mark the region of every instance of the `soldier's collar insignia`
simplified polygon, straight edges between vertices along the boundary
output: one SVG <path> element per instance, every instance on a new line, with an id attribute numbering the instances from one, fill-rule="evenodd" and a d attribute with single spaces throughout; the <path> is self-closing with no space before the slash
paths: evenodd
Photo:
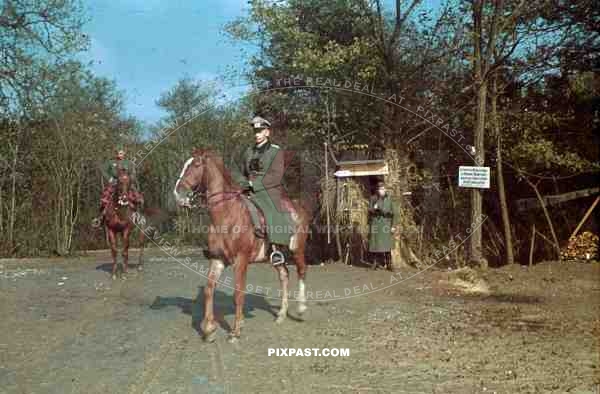
<path id="1" fill-rule="evenodd" d="M 254 150 L 256 151 L 263 152 L 268 149 L 271 145 L 272 144 L 268 141 L 263 144 L 264 145 L 259 146 L 255 145 Z"/>

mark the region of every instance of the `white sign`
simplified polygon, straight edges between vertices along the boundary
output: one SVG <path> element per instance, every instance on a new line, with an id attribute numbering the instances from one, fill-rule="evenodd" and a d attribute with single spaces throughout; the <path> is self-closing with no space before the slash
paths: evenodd
<path id="1" fill-rule="evenodd" d="M 336 177 L 348 177 L 352 175 L 352 172 L 348 170 L 339 170 L 334 173 L 335 178 Z"/>
<path id="2" fill-rule="evenodd" d="M 459 187 L 476 188 L 490 188 L 490 167 L 461 166 L 459 168 Z"/>

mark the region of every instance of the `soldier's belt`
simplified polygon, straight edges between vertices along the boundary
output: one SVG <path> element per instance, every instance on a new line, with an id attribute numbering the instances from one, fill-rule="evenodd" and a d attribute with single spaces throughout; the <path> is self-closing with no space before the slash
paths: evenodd
<path id="1" fill-rule="evenodd" d="M 391 213 L 376 213 L 373 215 L 377 217 L 392 218 L 393 216 L 393 214 Z"/>

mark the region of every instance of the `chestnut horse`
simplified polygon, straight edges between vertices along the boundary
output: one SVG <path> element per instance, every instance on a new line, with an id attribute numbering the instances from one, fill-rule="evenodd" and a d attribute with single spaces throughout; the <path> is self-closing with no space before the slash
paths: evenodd
<path id="1" fill-rule="evenodd" d="M 215 340 L 217 325 L 215 321 L 213 301 L 216 284 L 225 267 L 231 265 L 234 271 L 235 281 L 234 295 L 235 319 L 232 331 L 229 336 L 229 342 L 234 342 L 239 339 L 243 318 L 244 293 L 248 264 L 266 260 L 268 256 L 265 239 L 259 238 L 255 234 L 250 212 L 243 199 L 247 198 L 226 169 L 221 158 L 207 150 L 194 149 L 193 157 L 186 162 L 174 191 L 177 202 L 182 206 L 189 206 L 189 197 L 183 193 L 195 190 L 206 194 L 206 202 L 211 221 L 208 237 L 208 252 L 210 260 L 210 267 L 208 273 L 208 283 L 204 290 L 204 316 L 201 326 L 204 340 L 211 342 Z M 306 310 L 305 282 L 306 266 L 304 252 L 309 221 L 308 210 L 298 201 L 293 201 L 297 213 L 294 240 L 293 254 L 299 280 L 298 313 L 302 315 Z M 289 271 L 285 263 L 274 267 L 278 271 L 282 292 L 282 303 L 276 319 L 277 324 L 283 322 L 287 316 Z"/>
<path id="2" fill-rule="evenodd" d="M 132 231 L 141 216 L 135 210 L 139 197 L 130 188 L 130 179 L 126 171 L 120 169 L 118 178 L 117 191 L 104 210 L 104 223 L 111 249 L 113 263 L 112 266 L 112 280 L 117 279 L 117 234 L 121 233 L 123 242 L 123 249 L 122 253 L 123 261 L 123 274 L 128 273 L 128 260 L 129 238 Z M 139 259 L 137 267 L 138 271 L 143 271 L 144 231 L 140 230 L 140 250 Z"/>

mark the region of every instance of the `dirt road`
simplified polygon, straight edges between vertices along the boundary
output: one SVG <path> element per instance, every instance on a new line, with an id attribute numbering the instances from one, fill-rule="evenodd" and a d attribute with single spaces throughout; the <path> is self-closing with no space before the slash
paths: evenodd
<path id="1" fill-rule="evenodd" d="M 295 302 L 291 303 L 290 318 L 281 325 L 274 324 L 274 315 L 279 305 L 276 273 L 266 265 L 252 265 L 247 278 L 254 292 L 265 294 L 271 288 L 270 299 L 256 294 L 247 295 L 246 319 L 240 343 L 229 344 L 222 329 L 215 344 L 203 343 L 195 328 L 203 310 L 199 289 L 207 281 L 187 267 L 162 255 L 147 256 L 144 273 L 131 273 L 126 281 L 110 281 L 107 254 L 67 260 L 0 261 L 0 294 L 2 298 L 0 328 L 0 393 L 19 393 L 289 393 L 593 393 L 599 380 L 598 342 L 600 282 L 599 264 L 542 263 L 532 268 L 511 267 L 484 273 L 492 292 L 487 296 L 467 296 L 440 282 L 446 274 L 440 271 L 427 271 L 417 275 L 408 269 L 391 278 L 389 273 L 339 265 L 309 267 L 307 289 L 313 292 L 303 321 L 295 317 Z M 268 356 L 268 348 L 349 348 L 349 357 Z M 216 296 L 217 306 L 224 329 L 233 321 L 231 289 L 220 285 Z M 292 286 L 295 291 L 298 283 L 292 268 Z"/>

